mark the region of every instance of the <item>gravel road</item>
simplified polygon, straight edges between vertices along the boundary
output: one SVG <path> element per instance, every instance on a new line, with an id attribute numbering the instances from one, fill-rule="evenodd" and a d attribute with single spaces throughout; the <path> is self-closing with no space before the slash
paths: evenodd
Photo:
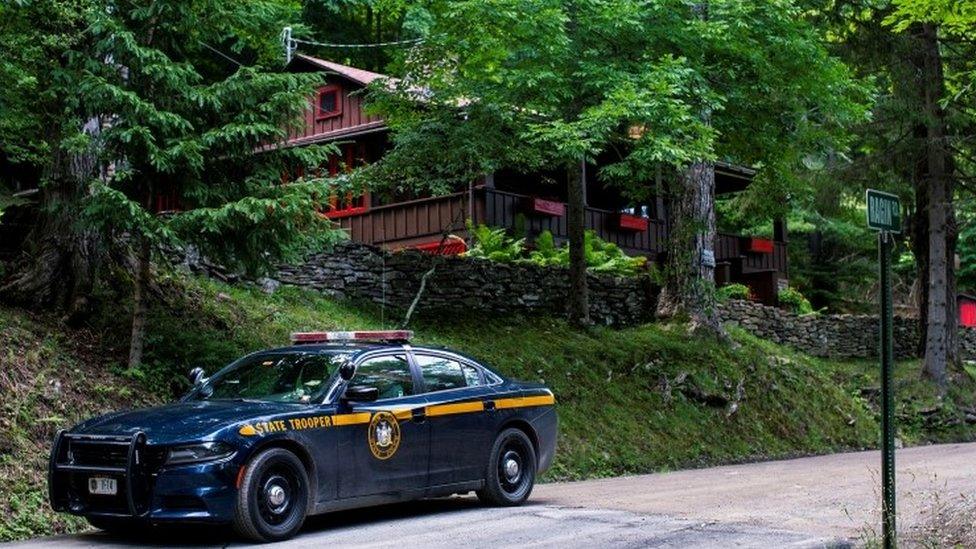
<path id="1" fill-rule="evenodd" d="M 280 547 L 334 546 L 345 547 L 480 547 L 495 546 L 552 547 L 599 546 L 634 547 L 809 547 L 841 546 L 875 529 L 880 522 L 879 451 L 842 454 L 609 479 L 538 485 L 529 505 L 515 509 L 481 508 L 473 497 L 459 497 L 330 514 L 309 519 L 302 533 Z M 899 521 L 901 526 L 919 522 L 937 498 L 945 499 L 976 492 L 976 443 L 928 446 L 901 450 L 897 452 Z M 66 548 L 101 546 L 222 546 L 227 544 L 227 532 L 214 528 L 193 528 L 150 533 L 139 539 L 119 539 L 96 533 L 38 539 L 5 547 Z"/>

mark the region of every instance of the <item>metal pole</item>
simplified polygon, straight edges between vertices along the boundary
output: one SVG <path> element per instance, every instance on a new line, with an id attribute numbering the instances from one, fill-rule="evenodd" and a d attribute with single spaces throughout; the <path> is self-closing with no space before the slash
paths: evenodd
<path id="1" fill-rule="evenodd" d="M 882 492 L 883 548 L 894 549 L 896 545 L 896 523 L 894 415 L 893 374 L 893 306 L 891 280 L 891 250 L 893 238 L 890 233 L 882 231 L 879 235 L 879 259 L 881 290 L 881 324 L 880 328 L 882 401 L 882 476 L 883 488 Z"/>

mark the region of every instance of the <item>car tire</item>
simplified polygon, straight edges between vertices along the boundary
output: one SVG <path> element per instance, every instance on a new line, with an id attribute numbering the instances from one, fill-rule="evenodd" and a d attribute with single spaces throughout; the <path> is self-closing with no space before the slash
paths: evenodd
<path id="1" fill-rule="evenodd" d="M 88 523 L 95 528 L 114 535 L 130 536 L 145 532 L 148 522 L 138 519 L 114 517 L 92 516 L 85 516 Z"/>
<path id="2" fill-rule="evenodd" d="M 510 428 L 500 433 L 493 444 L 485 476 L 485 486 L 476 492 L 479 499 L 486 504 L 496 506 L 519 506 L 527 500 L 534 486 L 537 464 L 536 452 L 531 440 L 522 430 Z"/>
<path id="3" fill-rule="evenodd" d="M 246 466 L 238 491 L 234 527 L 239 534 L 251 540 L 259 542 L 281 541 L 293 537 L 304 523 L 309 505 L 310 492 L 308 474 L 304 465 L 294 453 L 280 448 L 273 448 L 257 454 Z"/>

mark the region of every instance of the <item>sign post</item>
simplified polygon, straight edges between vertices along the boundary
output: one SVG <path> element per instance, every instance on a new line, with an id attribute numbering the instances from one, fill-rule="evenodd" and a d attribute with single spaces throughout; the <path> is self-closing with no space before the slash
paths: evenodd
<path id="1" fill-rule="evenodd" d="M 869 228 L 879 231 L 878 237 L 879 247 L 880 301 L 880 350 L 882 397 L 882 515 L 883 546 L 886 549 L 893 549 L 896 545 L 895 453 L 895 446 L 893 378 L 893 305 L 891 281 L 891 252 L 893 245 L 893 234 L 901 231 L 900 203 L 897 196 L 870 189 L 866 193 L 867 203 L 867 220 Z"/>

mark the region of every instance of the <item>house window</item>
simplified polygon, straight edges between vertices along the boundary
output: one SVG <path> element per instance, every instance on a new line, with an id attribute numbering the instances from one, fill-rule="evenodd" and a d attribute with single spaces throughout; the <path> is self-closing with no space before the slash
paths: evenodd
<path id="1" fill-rule="evenodd" d="M 323 119 L 341 115 L 342 111 L 342 107 L 340 99 L 340 87 L 332 85 L 320 89 L 317 95 L 316 106 L 316 119 Z"/>

